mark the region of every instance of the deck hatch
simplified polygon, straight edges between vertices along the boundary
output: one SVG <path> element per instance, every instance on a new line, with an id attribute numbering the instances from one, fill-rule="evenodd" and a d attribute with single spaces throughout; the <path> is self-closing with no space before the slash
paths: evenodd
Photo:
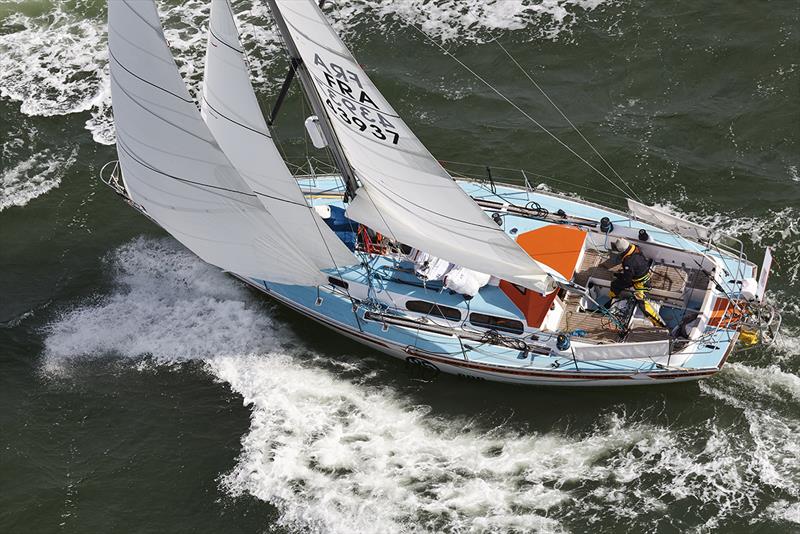
<path id="1" fill-rule="evenodd" d="M 514 319 L 488 315 L 479 313 L 470 313 L 469 320 L 474 326 L 517 334 L 522 334 L 524 331 L 524 326 L 522 322 Z"/>
<path id="2" fill-rule="evenodd" d="M 329 275 L 328 280 L 331 285 L 339 287 L 344 289 L 348 289 L 349 288 L 349 284 L 345 281 L 341 279 L 334 277 L 330 276 Z"/>
<path id="3" fill-rule="evenodd" d="M 458 309 L 426 301 L 416 300 L 410 300 L 406 302 L 406 308 L 410 311 L 443 318 L 453 321 L 460 321 L 462 317 L 461 313 Z"/>

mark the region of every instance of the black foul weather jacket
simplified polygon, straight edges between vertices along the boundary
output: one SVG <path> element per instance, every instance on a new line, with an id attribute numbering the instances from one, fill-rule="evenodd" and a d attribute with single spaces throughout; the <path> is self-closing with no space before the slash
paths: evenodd
<path id="1" fill-rule="evenodd" d="M 622 267 L 622 272 L 616 275 L 611 283 L 610 292 L 611 299 L 618 295 L 624 290 L 638 284 L 637 289 L 646 289 L 649 285 L 649 278 L 650 262 L 637 246 L 632 252 L 626 252 L 621 259 Z"/>
<path id="2" fill-rule="evenodd" d="M 649 272 L 650 266 L 650 262 L 644 255 L 638 247 L 635 248 L 634 252 L 624 257 L 622 261 L 622 271 L 621 278 L 629 287 L 634 282 L 646 276 Z"/>

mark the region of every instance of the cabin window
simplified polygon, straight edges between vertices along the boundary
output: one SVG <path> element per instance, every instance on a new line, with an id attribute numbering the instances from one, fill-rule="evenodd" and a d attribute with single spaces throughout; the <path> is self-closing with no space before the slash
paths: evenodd
<path id="1" fill-rule="evenodd" d="M 461 313 L 458 309 L 430 302 L 417 300 L 410 300 L 406 302 L 406 308 L 411 311 L 443 318 L 453 321 L 461 321 Z"/>
<path id="2" fill-rule="evenodd" d="M 524 327 L 522 322 L 514 319 L 499 317 L 477 313 L 471 313 L 468 320 L 474 325 L 479 327 L 517 334 L 522 334 L 524 331 Z"/>
<path id="3" fill-rule="evenodd" d="M 344 289 L 348 289 L 349 287 L 348 283 L 338 278 L 332 277 L 328 277 L 328 279 L 329 283 L 333 285 Z"/>

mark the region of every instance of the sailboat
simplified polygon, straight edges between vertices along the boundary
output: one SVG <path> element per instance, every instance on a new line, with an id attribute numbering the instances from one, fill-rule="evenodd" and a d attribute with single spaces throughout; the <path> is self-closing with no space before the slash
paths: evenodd
<path id="1" fill-rule="evenodd" d="M 118 159 L 101 171 L 101 178 L 134 207 L 202 259 L 321 325 L 372 348 L 430 371 L 509 383 L 569 386 L 614 386 L 670 383 L 706 378 L 720 370 L 731 352 L 774 340 L 781 318 L 764 296 L 772 257 L 767 249 L 761 270 L 746 257 L 742 244 L 724 240 L 706 228 L 630 198 L 625 212 L 596 202 L 499 181 L 454 176 L 436 160 L 377 89 L 312 0 L 266 0 L 292 66 L 279 102 L 295 76 L 314 113 L 304 123 L 315 149 L 329 154 L 335 166 L 331 171 L 293 174 L 281 155 L 254 92 L 234 13 L 228 0 L 212 0 L 201 102 L 191 96 L 175 64 L 153 0 L 112 0 L 108 6 L 108 46 Z M 620 238 L 638 248 L 651 264 L 646 292 L 626 290 L 605 306 L 617 268 L 607 262 Z"/>

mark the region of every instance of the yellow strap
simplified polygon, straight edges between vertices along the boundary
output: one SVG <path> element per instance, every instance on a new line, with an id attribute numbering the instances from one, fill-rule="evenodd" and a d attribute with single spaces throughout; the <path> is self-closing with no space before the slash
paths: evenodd
<path id="1" fill-rule="evenodd" d="M 624 253 L 621 259 L 624 259 L 635 252 L 636 248 L 636 246 L 635 245 L 631 245 L 628 250 Z"/>
<path id="2" fill-rule="evenodd" d="M 637 281 L 632 284 L 633 289 L 639 291 L 648 291 L 651 289 L 647 286 L 646 282 L 639 282 Z"/>
<path id="3" fill-rule="evenodd" d="M 644 300 L 644 309 L 645 313 L 653 324 L 656 326 L 666 327 L 666 325 L 660 317 L 652 306 L 648 300 Z"/>

